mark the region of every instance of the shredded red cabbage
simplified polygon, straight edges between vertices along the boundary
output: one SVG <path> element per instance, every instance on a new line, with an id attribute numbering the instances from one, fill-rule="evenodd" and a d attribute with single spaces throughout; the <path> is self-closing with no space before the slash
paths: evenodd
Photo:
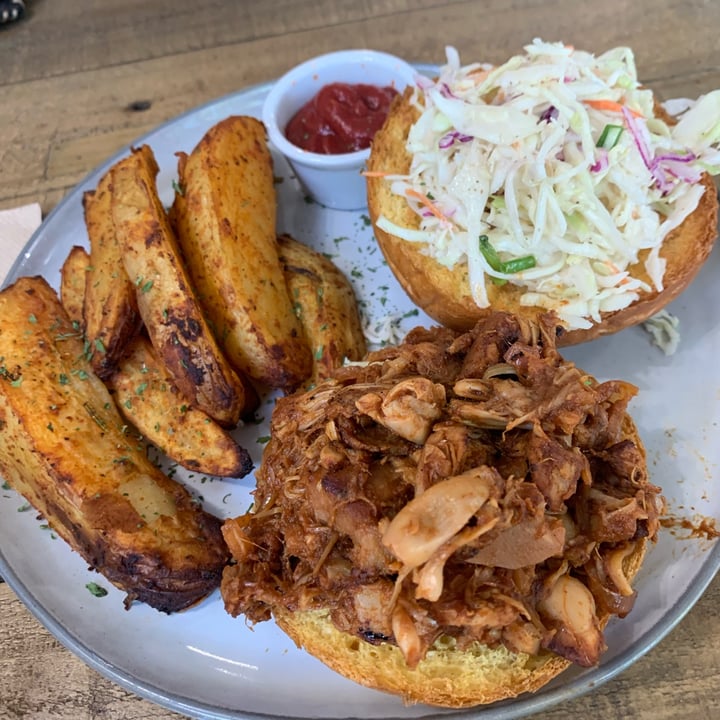
<path id="1" fill-rule="evenodd" d="M 559 113 L 558 109 L 554 106 L 550 105 L 546 110 L 542 112 L 538 119 L 538 123 L 543 122 L 549 123 L 550 121 L 555 119 L 558 117 Z"/>
<path id="2" fill-rule="evenodd" d="M 628 128 L 632 136 L 644 163 L 652 175 L 658 188 L 664 195 L 670 192 L 674 185 L 673 179 L 693 183 L 699 181 L 701 174 L 697 169 L 687 165 L 697 159 L 696 155 L 689 151 L 683 154 L 675 153 L 669 153 L 651 157 L 643 136 L 643 129 L 637 120 L 627 108 L 623 106 L 622 111 Z"/>
<path id="3" fill-rule="evenodd" d="M 672 153 L 665 154 L 661 155 L 656 155 L 655 160 L 657 162 L 677 162 L 686 163 L 691 162 L 697 159 L 697 155 L 689 151 L 683 155 Z"/>
<path id="4" fill-rule="evenodd" d="M 443 97 L 455 99 L 459 99 L 452 91 L 447 83 L 444 82 L 440 84 L 440 92 Z"/>
<path id="5" fill-rule="evenodd" d="M 450 131 L 443 136 L 438 142 L 438 147 L 441 149 L 446 149 L 452 146 L 455 142 L 459 142 L 463 143 L 471 141 L 473 137 L 469 135 L 463 134 L 458 131 Z"/>
<path id="6" fill-rule="evenodd" d="M 434 87 L 434 81 L 426 76 L 417 73 L 415 76 L 415 83 L 417 87 L 423 90 L 427 90 Z"/>
<path id="7" fill-rule="evenodd" d="M 597 156 L 596 160 L 590 167 L 591 172 L 599 172 L 603 171 L 607 169 L 609 165 L 609 160 L 608 151 L 603 148 L 599 148 L 595 151 L 597 152 Z"/>

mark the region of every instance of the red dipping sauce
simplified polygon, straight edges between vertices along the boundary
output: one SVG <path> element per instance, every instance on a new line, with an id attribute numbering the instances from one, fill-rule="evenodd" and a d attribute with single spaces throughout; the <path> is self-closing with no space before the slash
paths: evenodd
<path id="1" fill-rule="evenodd" d="M 286 138 L 296 146 L 309 151 L 322 154 L 338 154 L 354 152 L 369 147 L 373 136 L 379 130 L 387 116 L 392 99 L 398 94 L 394 86 L 382 87 L 366 84 L 331 83 L 325 86 L 291 118 L 285 130 Z"/>

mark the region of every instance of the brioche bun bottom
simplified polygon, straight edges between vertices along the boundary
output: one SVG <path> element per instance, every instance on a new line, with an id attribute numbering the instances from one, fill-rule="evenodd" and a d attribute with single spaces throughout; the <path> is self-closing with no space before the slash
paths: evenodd
<path id="1" fill-rule="evenodd" d="M 404 197 L 392 193 L 389 184 L 383 177 L 367 177 L 368 208 L 377 241 L 391 270 L 412 301 L 432 318 L 446 327 L 461 331 L 470 330 L 489 309 L 532 317 L 543 311 L 540 307 L 522 305 L 520 299 L 526 289 L 510 283 L 501 286 L 487 282 L 487 290 L 490 308 L 479 308 L 471 295 L 466 262 L 459 263 L 452 268 L 445 267 L 424 252 L 425 244 L 407 241 L 378 228 L 377 221 L 381 215 L 402 228 L 419 229 L 419 219 Z M 706 189 L 695 211 L 663 241 L 661 257 L 667 261 L 662 291 L 641 292 L 639 299 L 626 308 L 601 315 L 601 323 L 595 323 L 588 329 L 570 330 L 557 339 L 559 347 L 575 344 L 613 333 L 646 320 L 676 298 L 690 284 L 709 255 L 717 236 L 718 197 L 713 180 L 707 173 L 701 180 Z M 411 157 L 405 146 L 409 130 L 419 113 L 410 103 L 410 91 L 404 94 L 395 99 L 383 128 L 375 135 L 368 164 L 369 172 L 406 174 L 410 167 Z M 639 262 L 630 267 L 631 274 L 653 287 L 642 263 L 648 252 L 643 251 Z"/>
<path id="2" fill-rule="evenodd" d="M 295 643 L 335 671 L 361 685 L 399 695 L 409 704 L 420 703 L 451 708 L 460 708 L 493 702 L 536 690 L 569 666 L 569 662 L 549 652 L 536 656 L 513 653 L 502 646 L 493 649 L 480 644 L 461 652 L 450 647 L 444 648 L 433 647 L 415 669 L 409 669 L 399 648 L 388 643 L 374 645 L 337 629 L 331 622 L 328 611 L 307 611 L 292 613 L 282 611 L 275 614 L 276 621 Z"/>
<path id="3" fill-rule="evenodd" d="M 477 642 L 465 650 L 457 650 L 450 641 L 438 641 L 414 669 L 408 667 L 398 646 L 388 643 L 372 644 L 339 629 L 332 623 L 328 610 L 291 611 L 279 607 L 272 610 L 276 623 L 297 645 L 339 674 L 366 687 L 398 695 L 408 704 L 421 703 L 441 707 L 458 709 L 491 703 L 515 697 L 523 693 L 537 691 L 571 665 L 569 661 L 545 649 L 537 655 L 513 652 L 503 646 L 492 648 Z M 648 544 L 644 539 L 637 542 L 636 547 L 622 563 L 626 576 L 632 580 L 640 569 Z M 601 626 L 606 626 L 609 616 L 600 618 Z"/>

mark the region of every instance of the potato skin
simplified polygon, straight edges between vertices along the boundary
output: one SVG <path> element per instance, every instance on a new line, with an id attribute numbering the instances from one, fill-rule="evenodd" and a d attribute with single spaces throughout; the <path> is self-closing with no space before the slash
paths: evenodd
<path id="1" fill-rule="evenodd" d="M 302 329 L 288 298 L 277 247 L 275 226 L 276 204 L 272 160 L 267 144 L 264 126 L 257 119 L 232 115 L 210 129 L 190 155 L 178 154 L 179 187 L 171 212 L 171 218 L 192 278 L 217 337 L 234 367 L 243 371 L 252 379 L 272 388 L 293 389 L 311 374 L 311 353 L 303 338 Z"/>
<path id="2" fill-rule="evenodd" d="M 352 286 L 346 277 L 328 258 L 288 235 L 278 236 L 279 252 L 284 271 L 289 294 L 296 314 L 299 318 L 313 356 L 313 371 L 309 381 L 312 385 L 327 377 L 347 360 L 361 360 L 367 352 L 366 342 L 358 311 L 356 298 Z"/>
<path id="3" fill-rule="evenodd" d="M 127 356 L 121 361 L 117 370 L 106 382 L 122 415 L 172 460 L 193 471 L 220 477 L 245 477 L 253 468 L 253 462 L 246 450 L 237 444 L 230 434 L 204 412 L 190 405 L 178 389 L 157 356 L 147 337 L 143 333 L 133 340 Z"/>
<path id="4" fill-rule="evenodd" d="M 72 322 L 77 323 L 77 327 L 84 330 L 84 306 L 86 275 L 89 270 L 90 257 L 85 248 L 76 245 L 72 247 L 61 268 L 61 275 L 60 294 L 61 302 Z"/>
<path id="5" fill-rule="evenodd" d="M 0 472 L 46 518 L 49 525 L 94 568 L 127 594 L 127 604 L 136 599 L 164 612 L 178 611 L 200 600 L 218 585 L 227 554 L 218 519 L 200 509 L 186 489 L 163 474 L 145 455 L 145 445 L 127 429 L 102 381 L 95 375 L 84 352 L 82 335 L 72 323 L 54 292 L 42 277 L 22 278 L 0 292 L 0 311 L 4 319 L 0 342 Z"/>
<path id="6" fill-rule="evenodd" d="M 124 268 L 111 211 L 112 189 L 110 171 L 100 179 L 96 190 L 84 193 L 83 198 L 84 217 L 90 245 L 90 259 L 85 278 L 85 299 L 83 313 L 86 336 L 91 347 L 95 348 L 91 361 L 92 367 L 101 378 L 106 378 L 111 374 L 126 350 L 128 342 L 135 336 L 141 325 L 135 289 Z"/>
<path id="7" fill-rule="evenodd" d="M 221 351 L 205 319 L 164 210 L 157 195 L 155 180 L 158 168 L 151 149 L 146 145 L 132 151 L 131 155 L 114 165 L 111 172 L 112 190 L 111 209 L 125 269 L 135 287 L 139 311 L 157 354 L 171 375 L 180 392 L 192 403 L 226 427 L 236 426 L 245 404 L 245 387 Z"/>

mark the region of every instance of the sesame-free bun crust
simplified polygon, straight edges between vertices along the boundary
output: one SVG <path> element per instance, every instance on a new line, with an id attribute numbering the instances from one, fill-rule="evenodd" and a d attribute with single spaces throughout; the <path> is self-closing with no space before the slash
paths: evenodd
<path id="1" fill-rule="evenodd" d="M 421 703 L 444 707 L 461 708 L 490 703 L 526 692 L 535 691 L 569 666 L 569 661 L 551 653 L 533 657 L 525 654 L 515 654 L 502 647 L 491 649 L 483 645 L 461 652 L 451 649 L 431 649 L 415 669 L 408 669 L 399 647 L 389 644 L 373 645 L 337 629 L 330 620 L 326 611 L 308 611 L 292 613 L 282 611 L 275 614 L 276 622 L 298 645 L 340 674 L 364 686 L 400 695 L 406 703 Z"/>
<path id="2" fill-rule="evenodd" d="M 419 703 L 449 708 L 462 708 L 488 704 L 538 690 L 570 666 L 569 661 L 547 650 L 533 656 L 525 653 L 514 653 L 502 646 L 492 648 L 478 643 L 467 650 L 459 651 L 450 646 L 434 646 L 414 670 L 408 667 L 399 648 L 389 643 L 373 645 L 336 628 L 326 610 L 291 612 L 278 606 L 273 613 L 278 625 L 297 645 L 343 676 L 364 686 L 398 695 L 408 704 Z M 640 568 L 646 549 L 646 541 L 642 539 L 624 563 L 627 577 L 632 578 Z M 600 625 L 605 625 L 608 618 L 603 618 Z"/>
<path id="3" fill-rule="evenodd" d="M 405 241 L 377 227 L 377 220 L 382 215 L 399 226 L 415 229 L 419 227 L 419 219 L 404 198 L 391 192 L 390 186 L 383 177 L 367 177 L 368 208 L 378 243 L 393 273 L 414 303 L 439 323 L 457 330 L 469 330 L 486 311 L 475 304 L 470 292 L 466 262 L 449 269 L 423 253 L 423 244 Z M 712 177 L 706 174 L 701 180 L 706 189 L 695 211 L 664 240 L 661 253 L 666 262 L 663 291 L 642 292 L 638 300 L 626 308 L 615 312 L 603 314 L 601 322 L 586 330 L 571 330 L 558 339 L 558 345 L 571 345 L 613 333 L 644 321 L 679 296 L 692 281 L 709 255 L 717 236 L 718 199 Z M 384 127 L 375 135 L 368 164 L 369 172 L 407 173 L 412 158 L 406 149 L 407 135 L 419 112 L 410 104 L 411 88 L 395 100 Z M 508 283 L 500 286 L 488 282 L 487 291 L 491 308 L 526 316 L 535 316 L 541 308 L 521 306 L 520 299 L 525 289 Z M 644 254 L 640 262 L 630 268 L 631 274 L 651 284 L 643 266 Z"/>

